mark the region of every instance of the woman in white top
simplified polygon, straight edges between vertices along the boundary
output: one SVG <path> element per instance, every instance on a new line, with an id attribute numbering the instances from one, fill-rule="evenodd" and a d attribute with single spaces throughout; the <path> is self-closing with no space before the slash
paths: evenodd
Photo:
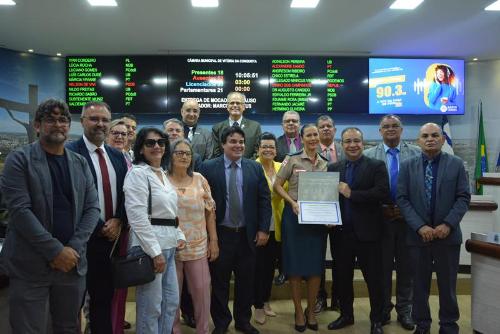
<path id="1" fill-rule="evenodd" d="M 178 284 L 176 275 L 175 258 L 175 248 L 182 249 L 185 245 L 185 236 L 176 224 L 177 210 L 177 193 L 170 183 L 161 165 L 169 154 L 168 137 L 156 128 L 144 128 L 138 133 L 134 147 L 135 157 L 133 166 L 127 175 L 124 183 L 125 205 L 128 219 L 131 229 L 129 255 L 137 255 L 144 252 L 153 259 L 154 269 L 157 274 L 155 280 L 149 283 L 136 287 L 136 334 L 154 333 L 171 334 L 174 319 L 179 302 Z M 149 191 L 151 191 L 151 221 L 148 216 L 148 203 Z"/>

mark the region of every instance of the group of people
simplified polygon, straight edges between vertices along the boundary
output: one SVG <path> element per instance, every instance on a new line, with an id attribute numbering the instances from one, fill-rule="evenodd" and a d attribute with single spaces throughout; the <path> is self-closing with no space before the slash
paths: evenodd
<path id="1" fill-rule="evenodd" d="M 260 124 L 244 117 L 245 96 L 232 91 L 227 98 L 228 119 L 214 125 L 211 132 L 198 126 L 200 109 L 196 100 L 185 100 L 180 113 L 181 119 L 166 119 L 162 128 L 144 127 L 137 132 L 137 121 L 131 114 L 112 121 L 110 108 L 105 102 L 89 102 L 83 108 L 81 116 L 83 135 L 79 140 L 67 142 L 71 121 L 67 105 L 62 101 L 50 99 L 38 105 L 34 122 L 39 140 L 10 153 L 6 161 L 0 183 L 10 214 L 9 230 L 2 253 L 10 278 L 10 323 L 14 333 L 44 333 L 50 313 L 53 333 L 72 333 L 79 332 L 81 308 L 88 309 L 89 333 L 121 333 L 129 325 L 124 320 L 126 289 L 114 289 L 110 262 L 115 255 L 147 255 L 152 258 L 155 280 L 136 287 L 136 333 L 181 333 L 180 316 L 200 334 L 209 332 L 209 318 L 213 322 L 215 334 L 226 333 L 233 318 L 235 330 L 248 334 L 260 333 L 251 320 L 262 325 L 275 314 L 270 305 L 272 284 L 277 265 L 289 282 L 294 308 L 295 331 L 318 330 L 316 315 L 326 307 L 325 260 L 328 237 L 332 259 L 332 305 L 341 315 L 327 326 L 335 330 L 354 324 L 353 272 L 357 261 L 367 284 L 370 301 L 371 333 L 383 333 L 383 326 L 390 322 L 393 266 L 397 272 L 396 302 L 397 320 L 406 329 L 429 334 L 431 319 L 428 303 L 432 270 L 436 270 L 440 297 L 440 332 L 458 334 L 458 309 L 455 290 L 461 240 L 460 221 L 467 210 L 470 197 L 463 161 L 440 150 L 444 140 L 440 127 L 433 123 L 422 125 L 416 147 L 402 141 L 403 124 L 397 115 L 385 115 L 379 124 L 383 143 L 364 151 L 362 130 L 353 126 L 342 130 L 340 143 L 335 141 L 336 128 L 331 116 L 321 115 L 315 124 L 300 125 L 300 115 L 292 110 L 283 114 L 281 137 L 261 130 Z M 339 172 L 338 187 L 342 226 L 304 225 L 298 223 L 298 186 L 300 172 Z M 302 307 L 301 284 L 305 279 L 307 288 L 307 308 Z M 234 273 L 233 313 L 229 308 L 230 282 Z"/>

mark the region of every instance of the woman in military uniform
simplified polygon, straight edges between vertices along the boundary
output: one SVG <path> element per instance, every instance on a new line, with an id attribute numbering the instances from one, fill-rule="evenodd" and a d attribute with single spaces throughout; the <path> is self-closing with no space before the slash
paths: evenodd
<path id="1" fill-rule="evenodd" d="M 300 133 L 304 149 L 285 158 L 277 175 L 274 185 L 274 190 L 285 199 L 285 207 L 283 212 L 282 223 L 283 270 L 288 277 L 290 282 L 295 310 L 295 329 L 301 333 L 307 328 L 314 330 L 319 328 L 313 311 L 323 269 L 323 256 L 326 231 L 326 227 L 322 225 L 298 225 L 298 218 L 299 206 L 297 202 L 298 192 L 298 176 L 300 172 L 327 171 L 327 161 L 317 153 L 317 147 L 319 143 L 319 133 L 317 127 L 313 124 L 307 124 L 302 127 Z M 307 281 L 307 305 L 306 312 L 303 312 L 301 302 L 301 281 L 304 276 Z M 288 192 L 284 190 L 283 185 L 288 180 L 289 187 Z"/>

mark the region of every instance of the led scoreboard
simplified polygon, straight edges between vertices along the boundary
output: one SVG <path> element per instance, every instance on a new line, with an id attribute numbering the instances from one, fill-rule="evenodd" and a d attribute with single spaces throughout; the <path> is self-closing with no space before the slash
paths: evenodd
<path id="1" fill-rule="evenodd" d="M 167 106 L 167 61 L 166 57 L 148 56 L 142 56 L 118 57 L 114 56 L 82 57 L 66 57 L 66 99 L 71 112 L 79 113 L 87 101 L 103 101 L 109 104 L 114 113 L 126 112 L 133 113 L 153 113 L 166 112 Z"/>

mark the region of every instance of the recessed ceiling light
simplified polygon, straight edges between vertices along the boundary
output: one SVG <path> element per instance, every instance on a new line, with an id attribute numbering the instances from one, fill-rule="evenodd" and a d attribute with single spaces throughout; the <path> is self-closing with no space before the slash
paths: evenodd
<path id="1" fill-rule="evenodd" d="M 424 0 L 396 0 L 390 7 L 390 9 L 401 9 L 412 10 L 419 6 Z"/>
<path id="2" fill-rule="evenodd" d="M 0 0 L 0 5 L 3 5 L 12 6 L 17 4 L 12 0 Z"/>
<path id="3" fill-rule="evenodd" d="M 500 11 L 500 0 L 498 0 L 486 7 L 485 8 L 486 11 Z"/>
<path id="4" fill-rule="evenodd" d="M 472 60 L 474 61 L 478 61 L 478 58 L 473 58 Z"/>
<path id="5" fill-rule="evenodd" d="M 33 53 L 35 51 L 32 49 L 28 49 L 28 52 Z"/>
<path id="6" fill-rule="evenodd" d="M 218 0 L 191 0 L 192 6 L 195 7 L 218 7 L 219 5 L 219 4 Z"/>
<path id="7" fill-rule="evenodd" d="M 56 53 L 56 57 L 57 56 L 59 57 L 63 55 L 60 53 Z"/>
<path id="8" fill-rule="evenodd" d="M 316 8 L 319 2 L 319 0 L 292 0 L 291 4 L 290 5 L 291 8 Z"/>
<path id="9" fill-rule="evenodd" d="M 87 0 L 90 5 L 95 6 L 117 6 L 117 4 L 116 0 Z"/>

